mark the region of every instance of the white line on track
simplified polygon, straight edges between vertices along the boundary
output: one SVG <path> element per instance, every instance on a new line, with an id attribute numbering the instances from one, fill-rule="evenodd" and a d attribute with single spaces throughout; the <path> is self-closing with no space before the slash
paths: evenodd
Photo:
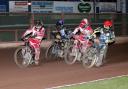
<path id="1" fill-rule="evenodd" d="M 106 78 L 95 80 L 90 81 L 86 82 L 77 83 L 65 85 L 53 87 L 49 88 L 44 88 L 47 89 L 59 89 L 59 88 L 72 86 L 81 84 L 85 84 L 94 82 L 104 80 L 108 80 L 121 77 L 126 77 L 124 76 L 128 77 L 128 75 L 119 75 L 121 76 L 116 76 L 108 78 Z"/>

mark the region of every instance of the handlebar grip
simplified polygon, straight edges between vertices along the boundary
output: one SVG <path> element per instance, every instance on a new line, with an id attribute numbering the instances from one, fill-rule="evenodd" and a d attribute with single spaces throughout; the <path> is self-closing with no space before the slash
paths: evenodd
<path id="1" fill-rule="evenodd" d="M 21 41 L 24 41 L 25 38 L 23 37 L 22 36 Z"/>

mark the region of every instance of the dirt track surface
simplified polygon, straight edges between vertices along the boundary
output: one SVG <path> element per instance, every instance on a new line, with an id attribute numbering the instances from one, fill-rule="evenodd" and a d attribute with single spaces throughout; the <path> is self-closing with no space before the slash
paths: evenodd
<path id="1" fill-rule="evenodd" d="M 113 45 L 109 47 L 107 58 L 107 63 L 103 66 L 99 68 L 95 68 L 87 69 L 83 68 L 81 64 L 78 62 L 73 65 L 68 65 L 62 60 L 50 61 L 52 60 L 46 61 L 43 57 L 43 51 L 42 49 L 41 60 L 43 60 L 44 61 L 41 66 L 37 67 L 32 67 L 24 69 L 21 69 L 16 66 L 13 60 L 13 56 L 15 49 L 16 48 L 4 49 L 0 49 L 0 61 L 1 59 L 0 66 L 0 89 L 43 89 L 56 86 L 60 86 L 60 85 L 76 83 L 82 82 L 99 79 L 103 78 L 107 78 L 115 76 L 124 75 L 128 74 L 128 43 L 123 44 Z"/>

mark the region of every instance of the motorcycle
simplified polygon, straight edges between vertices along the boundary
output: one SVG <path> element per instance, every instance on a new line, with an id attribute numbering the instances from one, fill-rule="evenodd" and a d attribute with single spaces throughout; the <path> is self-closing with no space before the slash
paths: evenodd
<path id="1" fill-rule="evenodd" d="M 95 29 L 94 34 L 98 35 L 95 37 L 97 38 L 93 38 L 93 45 L 89 48 L 88 49 L 86 52 L 86 54 L 83 58 L 84 60 L 82 62 L 84 67 L 85 67 L 90 63 L 87 61 L 92 60 L 92 62 L 90 66 L 88 67 L 90 68 L 94 66 L 99 67 L 103 65 L 106 61 L 106 56 L 108 48 L 108 45 L 110 41 L 111 35 L 111 33 L 109 32 L 103 33 L 99 31 L 101 30 L 97 30 L 97 29 L 101 29 L 103 28 L 99 28 Z M 96 42 L 97 39 L 98 42 Z M 114 37 L 114 34 L 113 35 Z"/>
<path id="2" fill-rule="evenodd" d="M 60 59 L 64 58 L 65 50 L 71 43 L 71 41 L 69 37 L 68 36 L 71 34 L 69 33 L 68 32 L 67 37 L 66 39 L 62 39 L 62 37 L 61 37 L 59 32 L 55 31 L 53 31 L 52 34 L 54 37 L 55 38 L 52 43 L 47 49 L 45 54 L 45 58 L 48 59 L 54 59 L 52 60 L 60 58 L 62 58 Z"/>
<path id="3" fill-rule="evenodd" d="M 104 41 L 108 41 L 108 40 L 110 36 L 109 34 L 111 33 L 100 34 L 102 33 L 98 31 L 94 31 L 94 32 L 90 38 L 88 39 L 87 37 L 86 41 L 87 40 L 86 46 L 85 44 L 86 48 L 85 46 L 86 49 L 83 49 L 85 50 L 83 53 L 82 48 L 83 50 L 82 45 L 83 46 L 80 41 L 79 43 L 78 41 L 77 48 L 76 46 L 75 48 L 76 44 L 74 44 L 70 46 L 69 47 L 66 51 L 65 53 L 65 57 L 64 58 L 66 63 L 69 64 L 73 64 L 77 61 L 82 61 L 82 65 L 87 68 L 95 67 L 93 66 L 99 67 L 105 63 L 105 59 L 106 57 L 108 47 L 108 43 Z M 97 35 L 95 39 L 94 33 L 95 34 Z M 90 43 L 92 44 L 89 44 Z"/>
<path id="4" fill-rule="evenodd" d="M 85 42 L 85 41 L 81 41 L 78 39 L 76 39 L 78 37 L 73 37 L 75 38 L 74 43 L 66 49 L 66 50 L 64 58 L 66 63 L 69 64 L 73 64 L 77 61 L 82 61 L 83 60 L 83 56 L 86 55 L 86 52 L 88 48 L 92 45 L 88 39 L 86 39 L 86 42 L 87 43 L 83 43 L 81 42 Z M 77 45 L 76 42 L 75 41 L 77 41 Z M 90 63 L 89 67 L 91 65 Z M 83 45 L 84 44 L 86 45 Z"/>
<path id="5" fill-rule="evenodd" d="M 95 44 L 95 42 L 92 46 L 87 49 L 85 54 L 82 59 L 82 62 L 83 66 L 88 68 L 95 67 L 93 66 L 99 67 L 105 63 L 106 53 L 107 53 L 108 45 L 106 44 L 103 45 L 99 44 L 93 45 Z"/>
<path id="6" fill-rule="evenodd" d="M 35 63 L 34 59 L 35 55 L 35 53 L 34 48 L 30 45 L 29 40 L 31 40 L 31 38 L 33 37 L 29 36 L 24 39 L 21 39 L 24 41 L 24 45 L 19 46 L 15 51 L 14 56 L 14 61 L 18 67 L 23 68 L 25 68 Z"/>

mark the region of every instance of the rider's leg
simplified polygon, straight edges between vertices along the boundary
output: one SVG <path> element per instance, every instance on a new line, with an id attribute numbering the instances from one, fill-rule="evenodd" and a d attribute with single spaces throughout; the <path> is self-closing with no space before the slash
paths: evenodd
<path id="1" fill-rule="evenodd" d="M 73 54 L 76 50 L 77 48 L 78 50 L 78 40 L 75 40 L 74 43 L 75 45 L 73 47 L 72 52 Z"/>
<path id="2" fill-rule="evenodd" d="M 40 50 L 40 41 L 36 39 L 34 39 L 30 41 L 31 46 L 34 48 L 35 53 L 34 60 L 36 65 L 40 64 L 39 63 Z"/>
<path id="3" fill-rule="evenodd" d="M 40 48 L 36 48 L 35 51 L 35 64 L 38 65 L 39 65 L 39 60 L 40 52 Z"/>

